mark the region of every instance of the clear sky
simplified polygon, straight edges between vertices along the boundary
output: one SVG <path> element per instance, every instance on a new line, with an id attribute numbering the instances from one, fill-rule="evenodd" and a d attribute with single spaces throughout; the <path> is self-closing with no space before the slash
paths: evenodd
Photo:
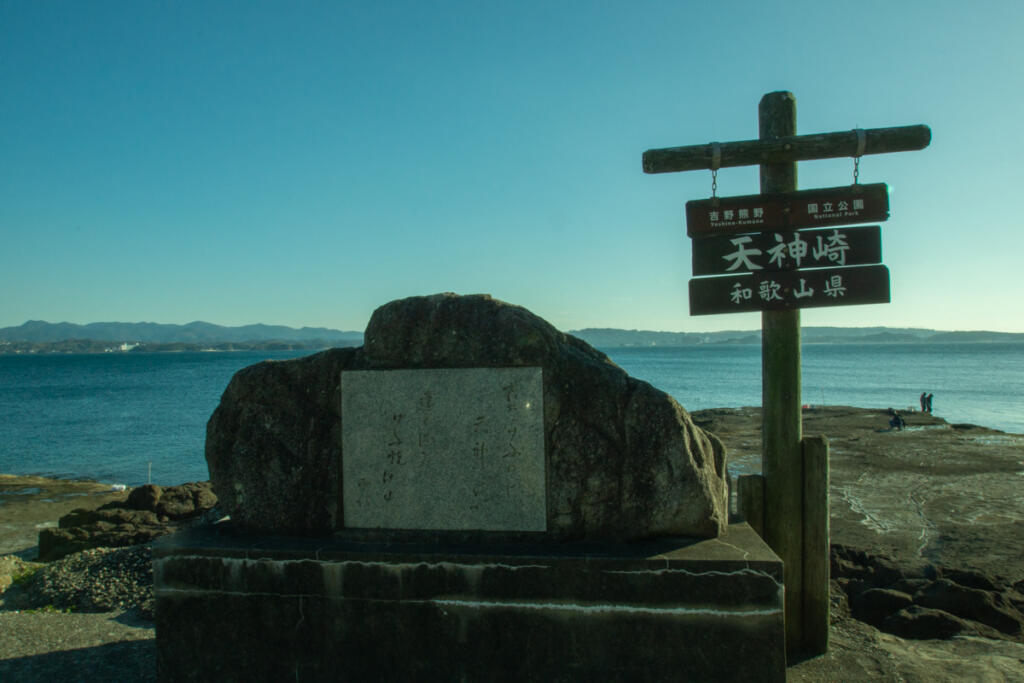
<path id="1" fill-rule="evenodd" d="M 560 328 L 611 327 L 682 331 L 759 328 L 759 314 L 690 317 L 687 299 L 691 249 L 682 214 L 686 200 L 710 196 L 710 172 L 643 175 L 640 158 L 645 149 L 757 138 L 757 103 L 766 92 L 789 89 L 797 96 L 799 134 L 924 123 L 932 127 L 932 145 L 923 151 L 864 157 L 860 182 L 890 184 L 892 216 L 882 227 L 883 259 L 891 272 L 892 304 L 804 310 L 803 324 L 1024 331 L 1022 146 L 1024 111 L 1024 3 L 1017 0 L 662 2 L 139 2 L 0 2 L 0 328 L 32 320 L 263 323 L 362 330 L 374 308 L 395 298 L 440 292 L 485 293 L 528 308 Z M 852 183 L 852 159 L 800 163 L 799 187 L 830 187 Z M 757 193 L 757 169 L 721 170 L 720 196 Z"/>

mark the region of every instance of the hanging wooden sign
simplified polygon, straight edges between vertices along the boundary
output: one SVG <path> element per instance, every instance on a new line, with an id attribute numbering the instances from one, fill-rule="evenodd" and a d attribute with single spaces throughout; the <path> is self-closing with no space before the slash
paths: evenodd
<path id="1" fill-rule="evenodd" d="M 882 261 L 880 226 L 863 226 L 789 232 L 768 232 L 742 235 L 695 238 L 692 243 L 693 276 L 698 276 L 765 271 L 766 272 L 811 268 L 875 264 Z"/>
<path id="2" fill-rule="evenodd" d="M 757 311 L 783 310 L 863 304 L 890 303 L 889 273 L 887 267 L 880 265 L 772 272 L 691 279 L 689 283 L 690 315 L 702 315 Z"/>
<path id="3" fill-rule="evenodd" d="M 686 203 L 687 236 L 694 237 L 857 224 L 887 220 L 889 216 L 888 190 L 885 183 L 815 189 L 777 194 L 767 194 L 692 200 Z"/>

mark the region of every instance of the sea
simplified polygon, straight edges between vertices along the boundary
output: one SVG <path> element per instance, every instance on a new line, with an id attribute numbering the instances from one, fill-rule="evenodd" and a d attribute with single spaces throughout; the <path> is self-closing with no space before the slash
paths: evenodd
<path id="1" fill-rule="evenodd" d="M 34 474 L 136 486 L 150 482 L 165 485 L 209 479 L 204 456 L 205 425 L 235 371 L 263 360 L 282 360 L 312 353 L 297 351 L 0 355 L 0 474 Z M 993 343 L 880 343 L 876 344 L 805 344 L 802 348 L 802 403 L 808 405 L 845 405 L 869 408 L 918 409 L 921 392 L 934 393 L 933 412 L 951 423 L 971 423 L 1015 433 L 1024 433 L 1024 345 Z M 759 345 L 707 345 L 680 347 L 639 347 L 602 349 L 625 371 L 671 394 L 688 410 L 761 405 L 761 358 Z"/>

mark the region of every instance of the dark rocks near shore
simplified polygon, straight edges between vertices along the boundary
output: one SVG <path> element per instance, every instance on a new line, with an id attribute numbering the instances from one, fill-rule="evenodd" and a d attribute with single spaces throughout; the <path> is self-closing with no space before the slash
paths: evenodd
<path id="1" fill-rule="evenodd" d="M 150 484 L 133 489 L 126 501 L 108 503 L 95 510 L 76 509 L 60 518 L 58 528 L 44 528 L 39 533 L 39 561 L 53 561 L 84 550 L 101 547 L 115 548 L 147 543 L 155 538 L 205 520 L 211 515 L 217 501 L 209 482 L 195 482 L 164 488 Z"/>
<path id="2" fill-rule="evenodd" d="M 995 577 L 990 577 L 976 571 L 937 567 L 932 565 L 910 568 L 900 567 L 889 558 L 834 543 L 831 548 L 831 576 L 847 596 L 852 616 L 881 630 L 909 639 L 950 638 L 961 633 L 1024 642 L 1024 595 L 1020 591 L 1022 581 L 1014 585 Z"/>

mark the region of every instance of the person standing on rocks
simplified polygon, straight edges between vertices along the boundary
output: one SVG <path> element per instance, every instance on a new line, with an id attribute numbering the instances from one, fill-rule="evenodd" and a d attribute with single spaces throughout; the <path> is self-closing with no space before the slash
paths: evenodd
<path id="1" fill-rule="evenodd" d="M 920 402 L 921 412 L 927 412 L 927 397 L 926 392 L 922 392 L 920 396 Z"/>
<path id="2" fill-rule="evenodd" d="M 933 394 L 929 393 L 925 399 L 926 407 L 926 412 L 931 414 L 933 409 L 932 404 Z"/>

